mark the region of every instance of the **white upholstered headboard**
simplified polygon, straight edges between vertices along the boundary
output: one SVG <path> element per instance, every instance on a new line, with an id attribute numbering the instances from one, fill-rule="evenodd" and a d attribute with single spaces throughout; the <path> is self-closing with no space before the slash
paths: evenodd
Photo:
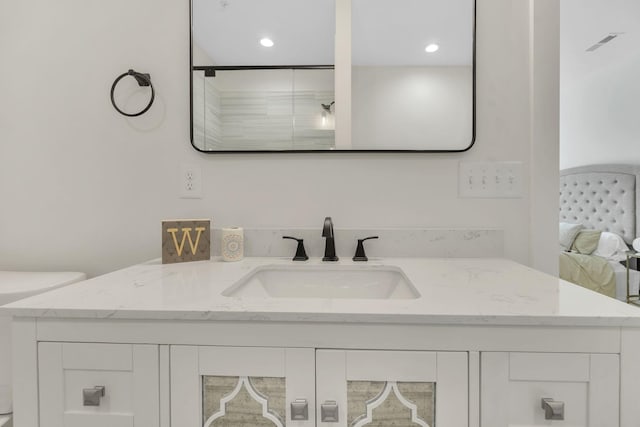
<path id="1" fill-rule="evenodd" d="M 613 232 L 620 235 L 629 245 L 639 235 L 640 215 L 640 165 L 616 165 L 602 164 L 571 168 L 560 171 L 560 201 L 559 218 L 560 222 L 581 223 L 587 228 Z"/>

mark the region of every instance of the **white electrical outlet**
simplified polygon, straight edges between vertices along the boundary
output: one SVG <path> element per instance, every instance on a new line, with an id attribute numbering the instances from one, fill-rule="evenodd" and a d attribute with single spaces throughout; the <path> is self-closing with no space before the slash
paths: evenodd
<path id="1" fill-rule="evenodd" d="M 201 171 L 200 167 L 192 164 L 182 164 L 180 168 L 180 175 L 179 179 L 180 187 L 180 198 L 202 198 L 202 186 Z"/>
<path id="2" fill-rule="evenodd" d="M 511 161 L 513 162 L 460 162 L 459 173 L 459 196 L 463 198 L 518 198 L 522 197 L 522 162 Z"/>

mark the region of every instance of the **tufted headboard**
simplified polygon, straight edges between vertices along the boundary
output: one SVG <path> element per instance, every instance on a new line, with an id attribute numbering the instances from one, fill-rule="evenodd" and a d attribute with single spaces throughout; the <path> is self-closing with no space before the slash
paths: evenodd
<path id="1" fill-rule="evenodd" d="M 571 168 L 560 171 L 560 201 L 559 218 L 560 222 L 581 223 L 587 228 L 613 232 L 620 235 L 629 245 L 640 233 L 640 169 L 640 165 L 616 165 L 602 164 Z"/>

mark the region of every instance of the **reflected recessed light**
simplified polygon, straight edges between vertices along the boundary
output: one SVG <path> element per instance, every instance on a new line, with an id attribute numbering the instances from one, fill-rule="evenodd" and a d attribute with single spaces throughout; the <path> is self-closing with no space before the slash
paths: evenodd
<path id="1" fill-rule="evenodd" d="M 274 43 L 271 39 L 267 38 L 264 38 L 260 40 L 260 44 L 265 47 L 271 47 L 275 44 Z"/>
<path id="2" fill-rule="evenodd" d="M 430 44 L 426 46 L 425 51 L 428 53 L 432 53 L 436 52 L 439 48 L 439 45 L 437 44 Z"/>

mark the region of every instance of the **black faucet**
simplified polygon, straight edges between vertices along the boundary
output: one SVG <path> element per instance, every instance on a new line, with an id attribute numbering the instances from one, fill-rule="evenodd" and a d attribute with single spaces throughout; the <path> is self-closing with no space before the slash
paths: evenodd
<path id="1" fill-rule="evenodd" d="M 323 229 L 322 236 L 326 238 L 325 245 L 325 253 L 322 261 L 337 261 L 340 259 L 336 256 L 335 249 L 335 242 L 334 238 L 333 225 L 331 217 L 326 217 L 324 223 Z"/>
<path id="2" fill-rule="evenodd" d="M 299 239 L 294 237 L 288 236 L 283 236 L 283 239 L 287 239 L 296 240 L 298 244 L 295 256 L 293 257 L 293 261 L 307 261 L 309 258 L 306 253 L 304 246 L 303 239 Z"/>

